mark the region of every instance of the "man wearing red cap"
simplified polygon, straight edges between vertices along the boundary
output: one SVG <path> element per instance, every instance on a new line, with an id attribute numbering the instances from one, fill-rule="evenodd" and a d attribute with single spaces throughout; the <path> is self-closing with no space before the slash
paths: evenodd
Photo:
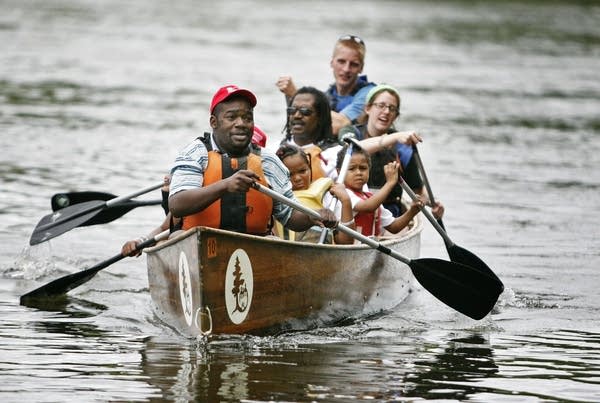
<path id="1" fill-rule="evenodd" d="M 314 225 L 335 226 L 336 218 L 330 210 L 320 210 L 321 222 L 316 222 L 308 216 L 250 187 L 254 182 L 258 182 L 289 198 L 294 198 L 288 172 L 277 156 L 267 149 L 261 149 L 251 143 L 254 129 L 253 109 L 257 102 L 254 93 L 230 84 L 219 89 L 213 97 L 210 107 L 210 125 L 213 133 L 205 133 L 204 138 L 197 138 L 180 152 L 171 171 L 172 175 L 169 202 L 170 212 L 176 217 L 183 217 L 183 230 L 200 225 L 266 236 L 270 231 L 271 215 L 293 231 L 303 231 Z"/>

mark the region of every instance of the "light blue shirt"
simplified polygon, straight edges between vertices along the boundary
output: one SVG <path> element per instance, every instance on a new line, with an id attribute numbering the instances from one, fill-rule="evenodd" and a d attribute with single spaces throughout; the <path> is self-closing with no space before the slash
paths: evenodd
<path id="1" fill-rule="evenodd" d="M 357 85 L 360 89 L 351 95 L 342 95 L 338 94 L 335 83 L 331 85 L 326 92 L 332 110 L 345 115 L 353 123 L 363 112 L 366 101 L 366 97 L 368 93 L 376 84 L 368 81 L 367 75 L 360 75 L 357 80 Z"/>
<path id="2" fill-rule="evenodd" d="M 366 96 L 371 89 L 376 85 L 375 84 L 371 85 L 368 85 L 362 88 L 353 96 L 347 96 L 352 98 L 350 103 L 342 109 L 338 112 L 344 115 L 352 122 L 356 120 L 361 114 L 364 111 L 364 107 L 366 102 Z"/>

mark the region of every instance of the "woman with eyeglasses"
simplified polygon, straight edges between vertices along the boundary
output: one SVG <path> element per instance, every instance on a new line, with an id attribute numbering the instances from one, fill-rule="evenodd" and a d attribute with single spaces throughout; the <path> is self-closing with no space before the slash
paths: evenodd
<path id="1" fill-rule="evenodd" d="M 394 123 L 400 115 L 401 98 L 397 90 L 391 86 L 383 84 L 372 88 L 367 95 L 363 114 L 358 119 L 358 124 L 343 128 L 340 132 L 340 136 L 350 133 L 356 136 L 372 155 L 372 169 L 368 183 L 369 189 L 377 189 L 385 186 L 386 178 L 384 172 L 384 166 L 390 162 L 400 161 L 399 173 L 403 179 L 417 195 L 426 196 L 425 188 L 416 161 L 413 157 L 413 151 L 411 142 L 401 141 L 389 141 L 403 134 L 395 130 Z M 391 211 L 396 218 L 404 212 L 404 207 L 401 202 L 402 190 L 400 184 L 396 184 L 384 203 L 384 207 Z M 444 206 L 437 200 L 431 211 L 436 219 L 442 218 L 444 211 Z"/>
<path id="2" fill-rule="evenodd" d="M 335 44 L 330 64 L 333 71 L 335 82 L 327 89 L 326 94 L 331 110 L 332 131 L 336 136 L 342 127 L 356 122 L 364 107 L 366 94 L 375 84 L 368 81 L 367 76 L 362 74 L 366 50 L 365 42 L 359 37 L 354 35 L 341 35 Z M 276 85 L 285 94 L 288 101 L 297 92 L 291 76 L 280 76 Z"/>

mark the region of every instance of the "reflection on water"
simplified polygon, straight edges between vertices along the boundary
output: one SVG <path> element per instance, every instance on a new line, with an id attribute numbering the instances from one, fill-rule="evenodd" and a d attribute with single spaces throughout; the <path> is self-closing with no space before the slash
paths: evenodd
<path id="1" fill-rule="evenodd" d="M 155 392 L 142 380 L 133 379 L 139 362 L 139 355 L 136 351 L 141 343 L 138 336 L 132 336 L 125 333 L 105 330 L 96 324 L 97 319 L 106 309 L 104 305 L 74 298 L 57 299 L 52 304 L 47 300 L 41 312 L 32 307 L 24 308 L 10 304 L 4 298 L 0 306 L 3 313 L 0 331 L 0 370 L 2 382 L 0 393 L 3 401 L 34 401 L 38 402 L 73 401 L 90 401 L 89 391 L 93 391 L 94 399 L 100 401 L 137 399 L 151 397 Z"/>
<path id="2" fill-rule="evenodd" d="M 480 335 L 474 334 L 464 338 L 451 339 L 442 353 L 435 353 L 431 359 L 424 361 L 416 361 L 415 365 L 424 371 L 420 373 L 410 374 L 405 377 L 410 382 L 407 386 L 408 391 L 407 396 L 422 397 L 434 399 L 460 399 L 471 398 L 482 391 L 476 384 L 480 379 L 494 376 L 498 371 L 498 367 L 494 362 L 492 346 Z M 461 385 L 459 388 L 453 385 Z M 440 347 L 436 346 L 433 351 Z"/>
<path id="3" fill-rule="evenodd" d="M 600 396 L 599 380 L 600 360 L 597 353 L 600 347 L 600 333 L 566 330 L 531 335 L 518 333 L 489 335 L 489 330 L 428 331 L 425 323 L 404 318 L 404 326 L 391 317 L 350 324 L 346 326 L 270 337 L 232 336 L 213 336 L 209 339 L 186 340 L 166 332 L 149 337 L 127 332 L 126 317 L 121 327 L 116 317 L 102 327 L 97 324 L 98 318 L 110 314 L 111 307 L 81 298 L 66 297 L 43 302 L 41 306 L 20 307 L 5 301 L 1 307 L 4 314 L 0 334 L 0 366 L 3 382 L 0 391 L 10 402 L 25 389 L 25 395 L 31 401 L 44 401 L 47 393 L 51 401 L 87 396 L 90 389 L 99 400 L 236 401 L 321 401 L 344 402 L 351 400 L 395 401 L 408 399 L 498 401 L 515 399 L 515 393 L 522 397 L 552 400 L 596 401 Z M 414 301 L 408 301 L 409 312 Z M 18 329 L 20 338 L 13 337 Z"/>
<path id="4" fill-rule="evenodd" d="M 510 342 L 497 348 L 479 334 L 450 338 L 442 343 L 409 335 L 391 344 L 386 339 L 356 340 L 352 343 L 341 342 L 325 344 L 297 344 L 294 335 L 268 339 L 248 338 L 222 338 L 207 344 L 175 345 L 166 341 L 148 340 L 142 352 L 142 365 L 144 372 L 167 400 L 225 401 L 258 400 L 303 401 L 307 399 L 322 401 L 344 401 L 360 399 L 391 401 L 413 398 L 481 401 L 509 399 L 517 391 L 522 395 L 542 399 L 569 398 L 593 401 L 600 396 L 600 389 L 595 387 L 599 366 L 598 359 L 584 352 L 599 348 L 600 334 L 565 332 L 541 338 L 526 336 L 511 338 Z M 552 360 L 558 348 L 572 358 L 567 362 Z M 561 392 L 567 384 L 570 392 Z"/>

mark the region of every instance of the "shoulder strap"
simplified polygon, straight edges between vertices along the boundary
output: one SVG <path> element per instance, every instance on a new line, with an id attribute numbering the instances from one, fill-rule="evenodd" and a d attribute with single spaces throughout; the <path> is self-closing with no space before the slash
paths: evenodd
<path id="1" fill-rule="evenodd" d="M 212 151 L 212 144 L 210 140 L 210 135 L 212 135 L 208 132 L 204 132 L 203 136 L 196 137 L 206 146 L 207 151 Z"/>

